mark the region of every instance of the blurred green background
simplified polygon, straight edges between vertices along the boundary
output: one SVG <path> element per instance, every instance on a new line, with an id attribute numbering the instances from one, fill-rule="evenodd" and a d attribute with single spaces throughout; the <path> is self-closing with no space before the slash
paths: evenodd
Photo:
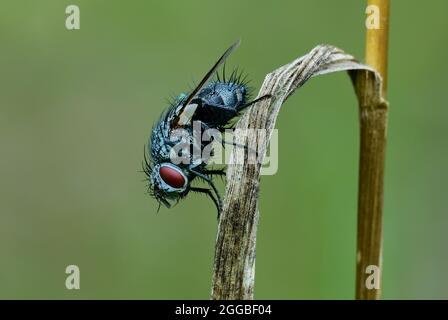
<path id="1" fill-rule="evenodd" d="M 200 195 L 191 195 L 172 210 L 163 208 L 156 215 L 157 203 L 146 195 L 141 168 L 143 149 L 153 123 L 167 105 L 164 98 L 186 90 L 193 80 L 199 80 L 226 47 L 240 37 L 243 45 L 228 61 L 228 66 L 242 66 L 250 75 L 254 88 L 260 86 L 265 74 L 303 54 L 319 43 L 334 44 L 362 59 L 364 52 L 365 1 L 298 0 L 284 1 L 97 1 L 1 0 L 0 13 L 0 298 L 63 298 L 208 299 L 217 223 L 214 204 Z M 313 79 L 288 100 L 279 116 L 279 172 L 262 178 L 256 270 L 255 299 L 352 299 L 354 295 L 357 184 L 359 139 L 357 104 L 348 76 L 343 73 Z M 435 0 L 427 2 L 392 1 L 391 13 L 389 98 L 391 102 L 385 184 L 383 298 L 448 298 L 447 201 L 447 110 L 445 93 L 448 47 L 446 34 L 448 1 Z M 81 30 L 69 31 L 65 28 L 65 7 L 71 3 L 81 7 Z M 73 263 L 81 268 L 81 291 L 65 289 L 65 267 Z"/>

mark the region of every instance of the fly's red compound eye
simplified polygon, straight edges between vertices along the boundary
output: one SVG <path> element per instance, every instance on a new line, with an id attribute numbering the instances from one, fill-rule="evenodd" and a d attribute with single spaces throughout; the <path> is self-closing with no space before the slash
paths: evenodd
<path id="1" fill-rule="evenodd" d="M 166 183 L 173 188 L 177 189 L 182 188 L 185 184 L 185 179 L 183 175 L 177 170 L 171 167 L 167 166 L 161 166 L 159 170 L 160 176 L 163 180 Z"/>

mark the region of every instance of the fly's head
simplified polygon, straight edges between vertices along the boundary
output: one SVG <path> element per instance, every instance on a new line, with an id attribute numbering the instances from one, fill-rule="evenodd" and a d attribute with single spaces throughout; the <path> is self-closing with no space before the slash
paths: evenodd
<path id="1" fill-rule="evenodd" d="M 156 164 L 152 167 L 145 158 L 143 165 L 143 170 L 147 177 L 149 194 L 155 198 L 159 203 L 169 208 L 171 207 L 171 201 L 177 202 L 185 193 L 189 185 L 188 175 L 179 167 L 171 163 L 165 162 L 167 163 Z"/>

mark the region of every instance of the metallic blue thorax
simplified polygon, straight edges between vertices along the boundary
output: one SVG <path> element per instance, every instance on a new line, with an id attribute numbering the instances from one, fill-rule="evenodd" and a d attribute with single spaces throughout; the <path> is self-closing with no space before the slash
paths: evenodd
<path id="1" fill-rule="evenodd" d="M 235 117 L 246 102 L 247 90 L 245 85 L 241 84 L 225 82 L 213 82 L 203 88 L 191 102 L 195 107 L 195 111 L 190 123 L 186 124 L 178 128 L 188 131 L 192 136 L 192 121 L 199 121 L 205 125 L 205 128 L 213 128 L 220 129 L 227 125 L 231 119 Z M 177 129 L 173 126 L 179 118 L 179 114 L 182 109 L 182 104 L 183 98 L 187 95 L 180 95 L 167 111 L 159 120 L 153 129 L 150 144 L 152 160 L 156 163 L 169 162 L 171 148 L 176 142 L 171 139 L 172 130 Z"/>

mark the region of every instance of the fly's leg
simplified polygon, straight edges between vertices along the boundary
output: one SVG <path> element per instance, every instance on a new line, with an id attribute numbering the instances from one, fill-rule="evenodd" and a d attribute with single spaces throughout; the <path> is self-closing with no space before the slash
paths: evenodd
<path id="1" fill-rule="evenodd" d="M 205 174 L 211 175 L 215 175 L 224 176 L 226 175 L 226 173 L 224 169 L 214 169 L 212 170 L 205 170 Z"/>
<path id="2" fill-rule="evenodd" d="M 225 148 L 225 144 L 231 145 L 235 147 L 243 148 L 244 149 L 252 154 L 254 154 L 256 158 L 258 158 L 258 154 L 256 150 L 254 150 L 246 145 L 237 143 L 232 141 L 232 142 L 227 141 L 220 136 L 213 135 L 213 140 L 215 140 L 220 143 L 221 143 L 222 147 Z M 210 129 L 212 129 L 204 123 L 201 123 L 202 127 L 203 130 L 206 131 Z"/>
<path id="3" fill-rule="evenodd" d="M 206 194 L 207 196 L 211 198 L 215 205 L 217 209 L 217 218 L 219 219 L 221 211 L 221 205 L 215 197 L 210 189 L 204 188 L 195 187 L 191 187 L 191 189 L 190 190 L 194 192 Z"/>
<path id="4" fill-rule="evenodd" d="M 240 111 L 258 102 L 272 97 L 272 95 L 268 94 L 261 97 L 255 99 L 250 102 L 247 103 L 239 107 L 238 106 L 238 111 Z"/>
<path id="5" fill-rule="evenodd" d="M 219 193 L 215 185 L 211 179 L 206 175 L 199 172 L 193 169 L 189 168 L 187 170 L 191 173 L 201 178 L 207 182 L 212 188 L 214 191 L 216 196 L 219 203 L 222 203 Z"/>
<path id="6" fill-rule="evenodd" d="M 226 173 L 224 169 L 213 169 L 209 170 L 205 169 L 204 172 L 206 174 L 210 176 L 218 176 L 222 178 L 225 182 L 225 179 Z"/>
<path id="7" fill-rule="evenodd" d="M 233 142 L 230 142 L 224 139 L 220 138 L 218 138 L 217 141 L 221 143 L 221 144 L 225 149 L 225 144 L 231 145 L 235 147 L 242 148 L 246 151 L 250 153 L 251 155 L 255 155 L 256 158 L 258 158 L 258 152 L 252 148 L 244 144 L 240 144 L 232 141 Z"/>

